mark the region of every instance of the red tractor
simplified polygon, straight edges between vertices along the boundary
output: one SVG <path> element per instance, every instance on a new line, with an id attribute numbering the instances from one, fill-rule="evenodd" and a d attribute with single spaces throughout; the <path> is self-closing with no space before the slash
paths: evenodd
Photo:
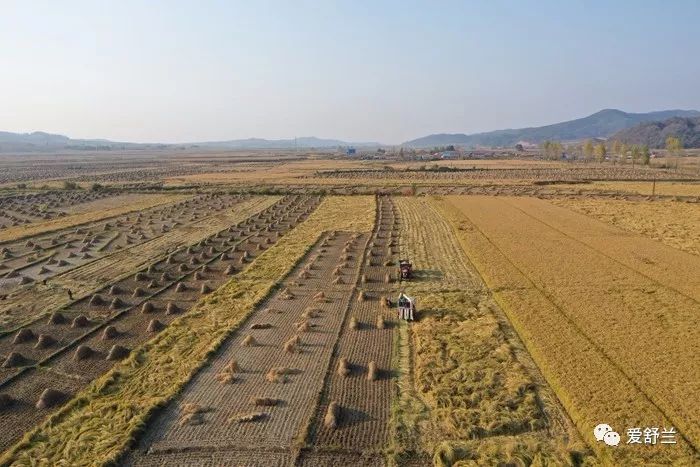
<path id="1" fill-rule="evenodd" d="M 411 279 L 412 275 L 412 265 L 409 260 L 405 259 L 399 259 L 399 275 L 401 280 L 407 280 Z"/>

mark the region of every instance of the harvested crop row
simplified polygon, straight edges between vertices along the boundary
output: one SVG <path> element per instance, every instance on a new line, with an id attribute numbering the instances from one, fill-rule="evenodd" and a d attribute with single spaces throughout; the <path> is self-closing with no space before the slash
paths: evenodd
<path id="1" fill-rule="evenodd" d="M 604 459 L 611 453 L 593 439 L 592 429 L 603 420 L 620 430 L 630 427 L 675 427 L 679 433 L 676 445 L 663 445 L 655 449 L 637 449 L 633 446 L 619 446 L 611 454 L 616 463 L 624 463 L 631 460 L 662 463 L 692 460 L 697 454 L 699 417 L 697 394 L 698 370 L 695 343 L 700 342 L 694 322 L 697 303 L 683 292 L 693 293 L 694 282 L 674 285 L 662 272 L 673 270 L 672 264 L 665 264 L 661 250 L 666 249 L 667 262 L 685 254 L 680 264 L 688 264 L 697 258 L 641 237 L 634 236 L 539 200 L 454 197 L 437 204 L 459 230 L 459 236 L 465 250 L 483 276 L 541 370 L 587 441 Z M 628 249 L 653 255 L 658 264 L 633 267 L 639 260 L 623 257 L 628 251 L 616 241 L 624 235 Z M 546 212 L 546 221 L 539 217 Z"/>
<path id="2" fill-rule="evenodd" d="M 67 216 L 43 222 L 35 223 L 29 225 L 12 227 L 0 231 L 0 242 L 6 242 L 21 239 L 35 235 L 54 231 L 103 219 L 120 215 L 125 213 L 138 211 L 160 205 L 174 202 L 190 197 L 187 195 L 170 195 L 144 195 L 144 199 L 130 203 L 130 204 L 103 210 L 86 212 Z"/>
<path id="3" fill-rule="evenodd" d="M 392 346 L 397 317 L 383 300 L 387 298 L 394 298 L 395 292 L 399 286 L 396 279 L 398 244 L 398 226 L 395 222 L 392 201 L 386 197 L 379 197 L 376 227 L 373 233 L 363 262 L 357 287 L 350 302 L 345 324 L 341 330 L 326 378 L 320 403 L 306 441 L 306 450 L 302 455 L 303 463 L 312 463 L 314 459 L 327 457 L 328 451 L 335 451 L 340 448 L 353 457 L 365 455 L 365 461 L 369 464 L 373 458 L 382 458 L 382 451 L 389 441 L 389 422 L 394 384 L 392 361 Z M 358 278 L 341 276 L 346 280 L 354 282 Z M 342 463 L 345 455 L 338 455 L 337 462 Z"/>
<path id="4" fill-rule="evenodd" d="M 117 279 L 183 245 L 192 243 L 266 208 L 276 201 L 278 197 L 257 197 L 242 199 L 227 196 L 203 197 L 179 203 L 164 209 L 142 211 L 135 215 L 121 216 L 111 222 L 95 224 L 61 234 L 62 240 L 37 238 L 20 245 L 8 245 L 18 261 L 29 245 L 44 247 L 46 252 L 41 254 L 50 259 L 29 269 L 21 269 L 22 277 L 48 280 L 47 284 L 36 282 L 17 288 L 7 296 L 0 306 L 0 331 L 10 331 L 22 323 L 30 322 L 37 317 L 52 311 L 70 301 L 69 289 L 76 298 L 92 292 L 108 281 Z M 126 233 L 107 248 L 99 250 L 95 247 L 106 242 L 94 243 L 95 233 L 99 235 L 106 230 Z M 138 225 L 144 228 L 168 223 L 172 227 L 164 232 L 159 229 L 148 229 L 149 236 L 134 238 L 129 232 Z M 209 215 L 202 217 L 198 212 L 203 210 Z M 43 268 L 52 271 L 41 275 Z M 9 260 L 5 260 L 2 265 L 5 269 Z"/>
<path id="5" fill-rule="evenodd" d="M 260 447 L 265 446 L 272 451 L 291 451 L 315 407 L 332 352 L 354 287 L 354 281 L 335 285 L 332 271 L 342 262 L 344 277 L 355 277 L 362 261 L 361 254 L 367 241 L 367 235 L 335 231 L 323 237 L 279 286 L 276 292 L 263 302 L 225 343 L 210 364 L 196 375 L 179 396 L 150 423 L 142 441 L 127 462 L 138 465 L 171 464 L 172 453 L 207 451 L 213 449 L 238 452 L 235 459 L 245 465 L 243 453 L 249 453 L 249 463 L 258 458 Z M 208 410 L 193 424 L 183 412 L 193 402 Z M 340 259 L 345 249 L 353 252 L 347 260 Z"/>
<path id="6" fill-rule="evenodd" d="M 141 428 L 156 408 L 168 402 L 202 365 L 207 358 L 270 291 L 295 265 L 324 230 L 339 229 L 355 231 L 370 231 L 374 205 L 373 198 L 363 197 L 337 198 L 325 198 L 319 207 L 309 218 L 261 255 L 237 278 L 198 303 L 192 312 L 173 322 L 164 332 L 134 351 L 130 357 L 83 392 L 63 409 L 36 430 L 28 434 L 23 441 L 4 455 L 0 462 L 21 464 L 38 457 L 46 458 L 50 462 L 64 461 L 73 465 L 83 465 L 115 461 L 122 453 L 137 430 Z M 99 455 L 94 452 L 94 445 L 100 445 Z"/>
<path id="7" fill-rule="evenodd" d="M 48 412 L 32 410 L 33 399 L 27 395 L 48 389 L 29 367 L 35 365 L 51 369 L 56 378 L 75 379 L 83 387 L 110 369 L 116 361 L 127 357 L 131 349 L 150 339 L 178 316 L 192 307 L 198 298 L 222 284 L 291 228 L 305 218 L 317 203 L 317 199 L 287 197 L 269 209 L 176 252 L 129 277 L 117 281 L 88 298 L 76 301 L 71 306 L 54 313 L 49 321 L 22 328 L 13 339 L 10 335 L 0 338 L 0 354 L 21 355 L 22 361 L 0 371 L 0 386 L 3 395 L 15 401 L 10 410 L 0 411 L 0 420 L 10 428 L 0 433 L 0 448 L 7 448 L 25 431 L 44 418 Z M 37 335 L 54 340 L 52 344 L 39 347 L 34 344 Z M 15 369 L 21 373 L 4 374 Z M 62 394 L 61 403 L 70 394 Z M 84 322 L 75 325 L 81 317 Z M 20 336 L 27 337 L 18 342 Z"/>

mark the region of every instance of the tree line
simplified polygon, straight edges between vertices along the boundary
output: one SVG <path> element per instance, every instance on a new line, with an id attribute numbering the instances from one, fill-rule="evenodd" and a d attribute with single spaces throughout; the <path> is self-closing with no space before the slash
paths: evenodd
<path id="1" fill-rule="evenodd" d="M 649 165 L 651 156 L 649 145 L 629 145 L 617 140 L 605 142 L 596 142 L 589 139 L 580 144 L 575 144 L 564 146 L 561 142 L 557 141 L 546 140 L 540 144 L 540 150 L 545 158 L 551 160 L 558 160 L 566 157 L 601 162 L 608 160 L 618 161 L 622 162 L 631 159 L 633 165 L 638 164 Z M 678 157 L 684 155 L 684 147 L 679 137 L 669 136 L 666 140 L 666 148 L 670 156 Z"/>

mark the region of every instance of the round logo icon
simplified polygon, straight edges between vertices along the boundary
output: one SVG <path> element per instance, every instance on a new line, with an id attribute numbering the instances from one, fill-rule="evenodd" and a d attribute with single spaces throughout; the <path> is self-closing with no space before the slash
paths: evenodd
<path id="1" fill-rule="evenodd" d="M 611 432 L 613 431 L 611 426 L 603 423 L 596 426 L 593 431 L 594 431 L 594 435 L 597 441 L 603 441 L 606 433 Z"/>

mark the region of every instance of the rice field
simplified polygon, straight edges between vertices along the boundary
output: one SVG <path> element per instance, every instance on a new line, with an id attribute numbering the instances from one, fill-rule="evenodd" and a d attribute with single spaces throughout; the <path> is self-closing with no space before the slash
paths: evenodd
<path id="1" fill-rule="evenodd" d="M 687 462 L 697 454 L 698 434 L 698 384 L 700 372 L 697 358 L 697 327 L 692 324 L 696 318 L 700 288 L 697 275 L 700 265 L 697 257 L 536 199 L 451 197 L 436 202 L 459 230 L 460 241 L 522 339 L 527 349 L 588 443 L 601 457 L 624 463 L 636 459 L 663 464 L 670 461 Z M 642 451 L 624 444 L 611 452 L 595 442 L 592 429 L 603 420 L 614 427 L 673 426 L 680 434 L 676 445 Z"/>
<path id="2" fill-rule="evenodd" d="M 659 241 L 667 245 L 700 256 L 700 206 L 695 203 L 687 203 L 671 201 L 659 201 L 655 202 L 641 201 L 609 200 L 594 199 L 582 200 L 559 199 L 552 201 L 556 204 L 597 219 L 605 223 L 613 225 L 623 230 L 639 234 Z"/>
<path id="3" fill-rule="evenodd" d="M 700 337 L 697 324 L 700 299 L 700 230 L 698 179 L 688 170 L 544 161 L 533 158 L 506 160 L 351 160 L 334 155 L 252 151 L 183 153 L 164 155 L 127 154 L 114 161 L 82 154 L 32 165 L 12 157 L 0 163 L 17 176 L 0 179 L 0 447 L 0 465 L 392 466 L 694 465 L 700 463 Z M 674 428 L 676 444 L 629 444 L 628 428 Z M 620 432 L 620 444 L 614 448 L 597 439 L 594 429 L 603 422 Z M 404 320 L 397 304 L 401 292 L 415 300 L 415 320 Z M 402 280 L 399 260 L 411 261 L 411 277 Z M 656 178 L 655 196 L 646 192 Z"/>

